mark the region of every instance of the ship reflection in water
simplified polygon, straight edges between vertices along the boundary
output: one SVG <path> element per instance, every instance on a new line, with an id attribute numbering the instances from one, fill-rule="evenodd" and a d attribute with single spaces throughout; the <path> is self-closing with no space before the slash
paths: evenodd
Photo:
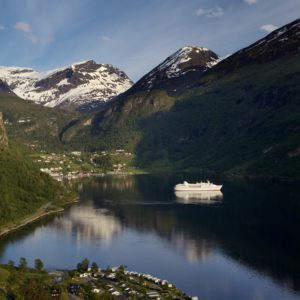
<path id="1" fill-rule="evenodd" d="M 65 210 L 62 214 L 54 215 L 2 239 L 0 243 L 0 263 L 6 263 L 10 260 L 17 261 L 22 256 L 26 257 L 30 265 L 34 265 L 34 260 L 38 257 L 45 262 L 45 267 L 49 269 L 71 269 L 81 260 L 86 257 L 104 267 L 125 264 L 130 269 L 168 279 L 189 294 L 198 295 L 203 299 L 218 300 L 242 299 L 247 300 L 261 299 L 266 300 L 300 300 L 300 209 L 298 185 L 286 184 L 274 182 L 238 180 L 225 182 L 224 195 L 219 191 L 181 191 L 173 192 L 174 184 L 186 179 L 193 183 L 199 178 L 198 174 L 177 174 L 121 176 L 110 176 L 84 179 L 75 184 L 79 192 L 81 201 Z"/>
<path id="2" fill-rule="evenodd" d="M 175 191 L 175 194 L 177 198 L 176 200 L 178 203 L 185 204 L 197 204 L 208 205 L 216 203 L 222 200 L 223 198 L 223 193 L 220 191 Z"/>

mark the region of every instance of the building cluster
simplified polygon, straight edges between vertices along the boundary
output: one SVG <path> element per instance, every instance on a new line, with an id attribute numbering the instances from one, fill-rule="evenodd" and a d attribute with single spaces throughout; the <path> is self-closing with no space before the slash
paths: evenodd
<path id="1" fill-rule="evenodd" d="M 18 120 L 17 123 L 22 124 L 23 123 L 27 123 L 31 122 L 31 118 L 22 118 Z"/>
<path id="2" fill-rule="evenodd" d="M 64 179 L 74 179 L 89 176 L 100 175 L 102 176 L 104 171 L 108 174 L 124 174 L 128 172 L 128 168 L 131 164 L 132 158 L 132 153 L 127 152 L 123 149 L 119 149 L 108 152 L 108 151 L 95 152 L 91 154 L 83 153 L 80 151 L 76 151 L 61 153 L 46 153 L 42 152 L 38 155 L 34 155 L 35 159 L 34 160 L 39 166 L 41 171 L 51 176 L 55 179 L 60 181 Z M 95 160 L 98 156 L 98 158 L 104 156 L 110 156 L 112 160 L 108 160 L 110 165 L 104 168 L 101 164 L 98 165 Z"/>
<path id="3" fill-rule="evenodd" d="M 79 279 L 73 278 L 76 283 L 70 283 L 68 289 L 69 293 L 78 294 L 80 289 L 79 288 L 81 284 L 89 285 L 93 293 L 101 295 L 107 294 L 111 295 L 114 299 L 165 299 L 166 297 L 172 299 L 188 299 L 197 300 L 197 297 L 190 297 L 180 291 L 172 284 L 165 280 L 163 280 L 153 276 L 136 272 L 132 272 L 124 270 L 117 266 L 116 268 L 108 269 L 102 271 L 99 269 L 97 273 L 92 273 L 90 269 L 86 272 L 81 273 L 78 275 Z"/>
<path id="4" fill-rule="evenodd" d="M 119 172 L 123 170 L 126 166 L 126 163 L 117 163 L 119 164 L 114 164 L 112 165 L 114 173 L 115 172 Z"/>

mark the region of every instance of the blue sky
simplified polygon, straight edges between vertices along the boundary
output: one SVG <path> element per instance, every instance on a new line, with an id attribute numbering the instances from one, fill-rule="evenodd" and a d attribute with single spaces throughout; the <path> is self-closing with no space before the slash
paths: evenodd
<path id="1" fill-rule="evenodd" d="M 109 63 L 122 69 L 135 81 L 179 48 L 188 45 L 195 45 L 207 47 L 222 56 L 230 54 L 266 35 L 269 31 L 300 17 L 300 0 L 294 0 L 115 0 L 0 0 L 1 7 L 0 14 L 0 65 L 32 67 L 42 71 L 67 65 L 74 62 L 92 59 L 102 63 Z"/>

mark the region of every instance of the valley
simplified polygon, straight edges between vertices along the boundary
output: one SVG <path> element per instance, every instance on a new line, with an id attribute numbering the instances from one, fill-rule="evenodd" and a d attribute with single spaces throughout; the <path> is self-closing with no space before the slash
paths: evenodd
<path id="1" fill-rule="evenodd" d="M 183 46 L 171 54 L 134 82 L 118 67 L 90 59 L 43 72 L 30 68 L 6 66 L 0 67 L 0 274 L 0 299 L 39 299 L 38 290 L 44 299 L 145 299 L 192 299 L 178 288 L 190 294 L 203 295 L 203 299 L 299 299 L 299 216 L 298 185 L 300 174 L 300 18 L 278 28 L 273 26 L 266 36 L 224 58 L 204 46 Z M 196 182 L 209 180 L 224 187 L 217 198 L 212 193 L 174 194 L 174 185 L 187 180 Z M 34 255 L 46 261 L 47 272 L 12 266 L 11 261 L 23 258 L 23 252 L 28 256 L 29 264 L 33 265 Z M 93 272 L 79 264 L 77 270 L 71 270 L 76 262 L 86 256 L 109 267 Z M 22 32 L 34 42 L 30 27 L 26 27 Z M 136 272 L 126 272 L 123 263 L 129 264 Z M 115 43 L 113 39 L 102 37 L 102 42 Z M 170 280 L 172 284 L 149 275 L 145 273 Z M 59 276 L 49 274 L 53 270 L 61 272 Z M 198 9 L 198 17 L 208 12 Z M 7 29 L 0 24 L 0 35 Z M 114 270 L 108 264 L 122 266 Z M 61 276 L 59 285 L 55 280 Z"/>
<path id="2" fill-rule="evenodd" d="M 126 91 L 112 99 L 108 106 L 99 108 L 93 112 L 73 112 L 56 108 L 49 109 L 20 100 L 13 95 L 1 94 L 0 108 L 3 112 L 8 134 L 16 142 L 27 145 L 34 150 L 50 152 L 77 151 L 89 153 L 122 149 L 133 154 L 132 166 L 147 171 L 208 170 L 233 176 L 244 176 L 285 179 L 300 178 L 299 161 L 297 153 L 299 146 L 299 77 L 300 59 L 298 51 L 300 26 L 297 20 L 278 29 L 263 39 L 224 59 L 220 59 L 215 53 L 203 47 L 183 47 L 143 77 Z M 92 62 L 75 65 L 77 72 L 99 65 Z"/>

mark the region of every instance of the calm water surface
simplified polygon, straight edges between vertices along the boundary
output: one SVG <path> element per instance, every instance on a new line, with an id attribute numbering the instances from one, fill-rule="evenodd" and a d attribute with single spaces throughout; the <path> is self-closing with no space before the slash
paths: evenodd
<path id="1" fill-rule="evenodd" d="M 175 195 L 172 188 L 175 184 L 184 180 L 195 181 L 203 178 L 194 174 L 187 175 L 175 174 L 171 175 L 149 175 L 94 178 L 75 183 L 80 195 L 81 201 L 68 209 L 61 215 L 49 217 L 0 240 L 0 263 L 6 263 L 10 258 L 17 263 L 21 256 L 26 257 L 32 266 L 35 258 L 41 258 L 48 269 L 63 268 L 74 268 L 78 262 L 85 257 L 98 262 L 102 267 L 126 264 L 128 269 L 151 274 L 174 283 L 189 294 L 198 296 L 202 299 L 249 299 L 253 300 L 300 299 L 300 205 L 299 188 L 293 185 L 273 183 L 237 181 L 225 181 L 219 178 L 210 178 L 217 183 L 224 183 L 223 195 L 180 193 Z"/>

